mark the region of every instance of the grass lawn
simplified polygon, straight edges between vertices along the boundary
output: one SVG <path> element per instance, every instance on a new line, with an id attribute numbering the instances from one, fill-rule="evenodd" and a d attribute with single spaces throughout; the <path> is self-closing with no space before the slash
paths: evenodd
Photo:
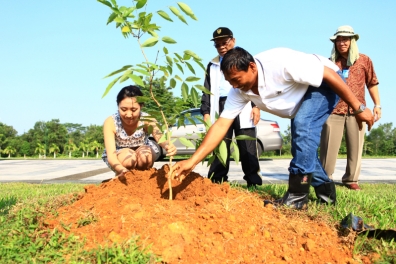
<path id="1" fill-rule="evenodd" d="M 155 263 L 159 259 L 147 252 L 141 252 L 134 240 L 106 248 L 99 248 L 88 252 L 83 250 L 83 243 L 72 237 L 66 237 L 61 233 L 55 230 L 49 230 L 39 225 L 39 220 L 47 212 L 56 213 L 57 208 L 72 202 L 76 199 L 78 193 L 83 191 L 83 184 L 40 184 L 8 183 L 0 185 L 0 263 Z M 324 219 L 331 225 L 337 225 L 347 214 L 352 213 L 363 218 L 365 223 L 380 229 L 396 229 L 396 185 L 388 184 L 361 184 L 363 190 L 359 192 L 354 192 L 342 187 L 337 187 L 338 202 L 337 206 L 315 205 L 315 193 L 311 187 L 312 200 L 307 211 L 301 212 L 290 210 L 284 213 L 301 214 L 307 214 L 313 219 L 319 218 Z M 395 240 L 371 239 L 363 235 L 359 235 L 356 240 L 354 253 L 361 255 L 377 253 L 376 263 L 396 263 L 396 244 Z M 257 191 L 264 196 L 278 198 L 286 191 L 287 185 L 263 185 Z"/>

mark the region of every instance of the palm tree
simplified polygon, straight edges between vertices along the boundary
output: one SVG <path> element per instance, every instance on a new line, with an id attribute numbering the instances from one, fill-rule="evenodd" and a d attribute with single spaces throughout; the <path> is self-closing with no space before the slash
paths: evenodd
<path id="1" fill-rule="evenodd" d="M 8 158 L 10 158 L 11 154 L 15 154 L 16 153 L 16 149 L 15 148 L 11 146 L 7 146 L 3 151 L 3 153 L 8 154 Z"/>
<path id="2" fill-rule="evenodd" d="M 35 153 L 39 152 L 37 153 L 39 153 L 39 158 L 41 158 L 41 153 L 44 153 L 45 156 L 45 146 L 43 144 L 39 143 L 37 143 L 37 148 L 36 146 Z"/>
<path id="3" fill-rule="evenodd" d="M 56 157 L 56 155 L 60 150 L 58 146 L 56 144 L 52 143 L 50 146 L 49 151 L 51 154 L 53 151 L 54 155 L 54 160 Z"/>
<path id="4" fill-rule="evenodd" d="M 70 143 L 65 144 L 65 151 L 66 149 L 69 153 L 69 158 L 71 158 L 71 156 L 72 152 L 78 149 L 78 147 L 71 141 L 68 142 Z"/>
<path id="5" fill-rule="evenodd" d="M 90 144 L 90 149 L 92 150 L 96 150 L 96 158 L 98 158 L 99 152 L 103 147 L 102 144 L 98 143 L 96 140 L 94 141 Z"/>
<path id="6" fill-rule="evenodd" d="M 85 155 L 85 152 L 88 146 L 89 145 L 83 142 L 80 142 L 79 147 L 80 150 L 82 150 L 82 156 L 84 159 Z"/>

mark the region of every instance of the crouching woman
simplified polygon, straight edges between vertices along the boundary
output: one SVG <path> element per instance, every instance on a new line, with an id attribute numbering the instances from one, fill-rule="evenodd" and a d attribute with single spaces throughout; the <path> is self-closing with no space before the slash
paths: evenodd
<path id="1" fill-rule="evenodd" d="M 152 127 L 152 135 L 158 143 L 162 135 L 157 125 L 157 121 L 154 119 L 147 120 L 148 118 L 146 113 L 142 112 L 143 103 L 138 103 L 137 96 L 144 96 L 139 87 L 130 85 L 121 89 L 117 96 L 118 111 L 114 114 L 105 120 L 103 128 L 105 148 L 102 158 L 107 165 L 119 176 L 132 169 L 142 170 L 146 170 L 153 167 L 155 154 L 160 151 L 152 143 L 149 139 L 151 129 L 148 128 Z M 167 152 L 167 156 L 171 156 L 175 155 L 177 151 L 175 146 L 171 143 L 166 141 L 160 144 Z"/>

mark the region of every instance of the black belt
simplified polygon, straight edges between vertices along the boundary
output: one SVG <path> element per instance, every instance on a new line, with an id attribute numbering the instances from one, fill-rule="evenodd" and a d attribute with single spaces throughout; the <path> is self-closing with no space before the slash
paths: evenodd
<path id="1" fill-rule="evenodd" d="M 219 103 L 220 102 L 226 101 L 227 97 L 228 96 L 223 96 L 225 97 L 220 97 L 219 99 Z"/>

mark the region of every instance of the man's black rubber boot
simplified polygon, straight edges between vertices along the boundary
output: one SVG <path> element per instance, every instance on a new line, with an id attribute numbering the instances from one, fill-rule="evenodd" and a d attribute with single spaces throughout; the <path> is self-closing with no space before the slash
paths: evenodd
<path id="1" fill-rule="evenodd" d="M 300 210 L 307 209 L 308 205 L 308 198 L 310 186 L 312 178 L 312 174 L 303 175 L 299 174 L 295 175 L 296 174 L 289 174 L 289 188 L 285 195 L 280 199 L 273 201 L 264 200 L 264 205 L 271 203 L 278 207 L 283 205 L 292 208 Z"/>
<path id="2" fill-rule="evenodd" d="M 316 195 L 320 203 L 324 203 L 334 205 L 336 204 L 336 191 L 335 184 L 332 180 L 332 182 L 325 183 L 319 186 L 314 188 L 315 190 Z"/>

